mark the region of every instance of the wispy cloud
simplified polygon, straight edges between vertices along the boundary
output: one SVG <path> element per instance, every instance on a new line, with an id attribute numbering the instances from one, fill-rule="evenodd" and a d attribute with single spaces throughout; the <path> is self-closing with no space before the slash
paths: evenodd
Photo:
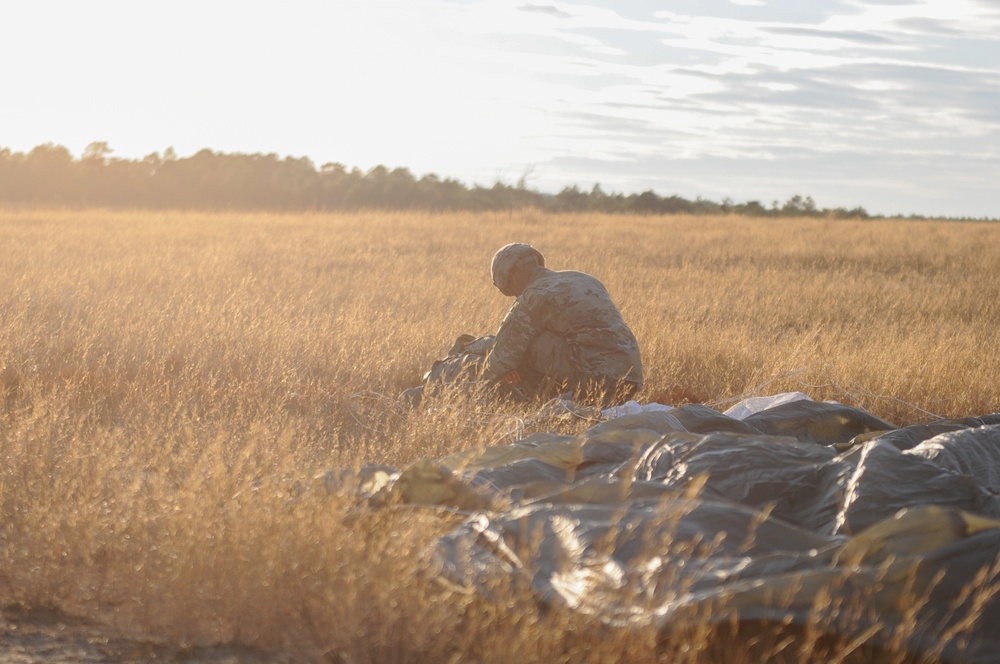
<path id="1" fill-rule="evenodd" d="M 549 15 L 558 18 L 572 18 L 573 14 L 568 13 L 559 9 L 553 5 L 540 5 L 525 4 L 517 8 L 521 11 L 528 12 L 535 12 Z"/>
<path id="2" fill-rule="evenodd" d="M 895 44 L 894 40 L 884 36 L 860 31 L 838 30 L 830 30 L 814 28 L 786 26 L 764 28 L 765 32 L 780 35 L 788 35 L 798 37 L 804 37 L 808 39 L 823 39 L 841 42 L 854 42 L 864 44 Z"/>
<path id="3" fill-rule="evenodd" d="M 1000 11 L 990 3 L 967 0 L 835 0 L 802 7 L 801 3 L 732 0 L 674 4 L 671 10 L 646 11 L 637 3 L 559 3 L 559 21 L 507 28 L 532 35 L 529 64 L 512 57 L 526 77 L 564 85 L 560 93 L 571 103 L 547 110 L 556 125 L 571 126 L 593 156 L 592 178 L 626 183 L 655 185 L 648 173 L 669 173 L 665 160 L 682 163 L 685 173 L 699 172 L 704 179 L 683 184 L 706 191 L 753 181 L 765 161 L 770 189 L 801 190 L 819 181 L 827 191 L 865 191 L 882 211 L 908 211 L 896 192 L 918 178 L 904 176 L 906 166 L 939 178 L 952 169 L 975 163 L 976 170 L 960 180 L 966 188 L 978 181 L 984 198 L 997 197 L 987 180 L 1000 176 L 1000 138 Z M 589 159 L 568 147 L 538 170 L 556 170 L 572 164 L 578 174 Z M 711 179 L 721 160 L 730 165 L 723 184 Z M 845 185 L 839 188 L 831 184 L 841 168 Z M 665 178 L 660 188 L 677 187 L 678 179 Z M 712 164 L 714 168 L 692 169 L 692 162 Z M 872 193 L 872 183 L 880 183 L 885 194 Z M 891 186 L 885 178 L 903 178 Z"/>

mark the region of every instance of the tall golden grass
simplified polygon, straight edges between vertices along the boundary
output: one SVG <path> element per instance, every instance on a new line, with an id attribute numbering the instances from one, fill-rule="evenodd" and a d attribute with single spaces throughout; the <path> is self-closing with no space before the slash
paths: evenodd
<path id="1" fill-rule="evenodd" d="M 609 661 L 660 656 L 672 661 L 703 661 L 721 648 L 705 628 L 666 652 L 656 633 L 600 633 L 578 616 L 539 612 L 530 598 L 512 588 L 492 603 L 451 593 L 429 580 L 423 551 L 455 522 L 430 513 L 356 510 L 349 492 L 315 479 L 331 468 L 383 463 L 395 466 L 528 433 L 532 424 L 513 411 L 484 415 L 461 403 L 406 413 L 393 400 L 463 333 L 493 333 L 510 303 L 491 286 L 488 266 L 494 250 L 512 240 L 535 244 L 554 268 L 583 270 L 603 279 L 640 342 L 647 378 L 641 401 L 727 405 L 744 396 L 795 390 L 860 406 L 899 424 L 998 411 L 1000 288 L 1000 225 L 950 222 L 553 215 L 530 210 L 499 214 L 356 213 L 335 215 L 12 209 L 0 213 L 0 601 L 54 607 L 107 621 L 125 633 L 182 645 L 231 642 L 339 661 Z M 758 661 L 759 639 L 723 648 L 728 662 Z"/>

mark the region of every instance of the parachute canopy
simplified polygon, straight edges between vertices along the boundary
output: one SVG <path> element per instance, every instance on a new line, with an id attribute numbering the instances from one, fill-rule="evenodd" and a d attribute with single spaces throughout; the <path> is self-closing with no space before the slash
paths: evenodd
<path id="1" fill-rule="evenodd" d="M 910 652 L 961 662 L 993 662 L 1000 653 L 1000 596 L 1000 414 L 899 428 L 863 410 L 835 403 L 819 403 L 797 393 L 747 401 L 723 413 L 698 404 L 676 408 L 632 403 L 604 412 L 606 419 L 578 436 L 538 433 L 510 445 L 467 451 L 438 459 L 423 459 L 404 469 L 362 470 L 361 496 L 371 505 L 430 505 L 468 518 L 436 543 L 434 554 L 442 579 L 484 596 L 498 579 L 521 579 L 543 604 L 560 604 L 614 626 L 651 625 L 667 634 L 694 621 L 752 621 L 805 626 L 878 645 L 901 644 Z"/>

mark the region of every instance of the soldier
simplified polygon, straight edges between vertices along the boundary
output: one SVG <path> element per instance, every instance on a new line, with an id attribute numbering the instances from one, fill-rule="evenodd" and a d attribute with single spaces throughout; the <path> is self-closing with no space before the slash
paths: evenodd
<path id="1" fill-rule="evenodd" d="M 499 328 L 494 345 L 483 364 L 482 377 L 516 386 L 527 394 L 541 398 L 550 398 L 570 391 L 578 402 L 605 407 L 622 403 L 630 398 L 643 386 L 643 373 L 637 340 L 601 282 L 590 275 L 574 271 L 556 271 L 546 268 L 542 254 L 530 245 L 516 243 L 504 246 L 494 256 L 491 268 L 494 285 L 505 295 L 517 298 Z"/>

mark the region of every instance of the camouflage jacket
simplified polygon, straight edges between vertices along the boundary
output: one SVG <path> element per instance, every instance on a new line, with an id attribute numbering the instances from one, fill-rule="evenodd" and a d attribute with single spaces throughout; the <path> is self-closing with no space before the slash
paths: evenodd
<path id="1" fill-rule="evenodd" d="M 637 340 L 602 283 L 590 275 L 574 271 L 556 271 L 539 267 L 504 319 L 497 333 L 494 348 L 487 357 L 482 377 L 495 380 L 515 370 L 530 370 L 560 380 L 600 379 L 627 380 L 642 388 L 643 373 Z"/>

